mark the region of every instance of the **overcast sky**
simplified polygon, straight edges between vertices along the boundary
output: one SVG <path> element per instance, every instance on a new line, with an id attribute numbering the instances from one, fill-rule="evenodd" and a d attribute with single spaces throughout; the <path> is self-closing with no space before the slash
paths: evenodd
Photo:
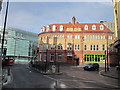
<path id="1" fill-rule="evenodd" d="M 40 33 L 40 28 L 44 26 L 46 26 L 50 24 L 57 23 L 66 23 L 71 22 L 71 19 L 74 15 L 79 23 L 89 23 L 98 22 L 102 20 L 110 22 L 113 21 L 113 6 L 111 2 L 11 2 L 9 6 L 8 20 L 7 25 L 8 26 L 15 28 L 17 28 L 28 31 L 36 33 Z M 4 1 L 3 5 L 3 9 L 2 10 L 0 20 L 1 18 L 3 22 L 4 21 L 3 17 L 5 13 L 5 7 L 6 3 Z M 0 21 L 0 25 L 3 25 L 2 21 L 1 23 Z"/>

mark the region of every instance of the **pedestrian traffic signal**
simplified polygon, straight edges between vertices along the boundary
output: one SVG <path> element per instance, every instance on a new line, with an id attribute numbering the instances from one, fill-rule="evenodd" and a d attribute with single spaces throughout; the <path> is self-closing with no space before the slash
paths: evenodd
<path id="1" fill-rule="evenodd" d="M 7 48 L 4 48 L 3 50 L 3 54 L 6 55 L 7 51 Z"/>

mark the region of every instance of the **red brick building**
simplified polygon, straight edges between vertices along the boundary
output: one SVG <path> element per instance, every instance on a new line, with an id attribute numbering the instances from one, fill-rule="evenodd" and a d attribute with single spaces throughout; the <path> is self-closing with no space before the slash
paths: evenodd
<path id="1" fill-rule="evenodd" d="M 72 19 L 72 22 L 66 23 L 55 24 L 51 24 L 42 28 L 41 27 L 41 32 L 38 36 L 38 42 L 39 52 L 38 59 L 39 61 L 43 60 L 52 61 L 73 63 L 77 62 L 78 64 L 81 63 L 89 63 L 91 62 L 104 63 L 105 59 L 105 50 L 107 50 L 109 46 L 109 44 L 113 43 L 114 39 L 114 33 L 109 29 L 102 23 L 82 23 L 76 22 L 76 18 L 74 16 Z"/>

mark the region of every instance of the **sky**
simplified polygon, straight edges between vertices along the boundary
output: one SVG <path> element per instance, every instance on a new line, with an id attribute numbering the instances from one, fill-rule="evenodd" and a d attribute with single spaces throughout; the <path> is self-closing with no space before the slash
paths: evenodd
<path id="1" fill-rule="evenodd" d="M 50 24 L 59 23 L 67 23 L 71 22 L 73 16 L 77 17 L 76 18 L 76 21 L 80 23 L 95 23 L 99 22 L 103 20 L 104 21 L 112 22 L 114 20 L 113 15 L 113 6 L 111 2 L 10 2 L 9 7 L 8 18 L 7 22 L 7 26 L 20 29 L 27 31 L 33 32 L 39 34 L 40 32 L 40 28 L 41 28 Z M 3 24 L 5 13 L 6 2 L 3 2 L 3 7 L 1 13 L 0 18 L 2 21 L 1 23 L 0 21 L 0 25 L 4 25 Z"/>

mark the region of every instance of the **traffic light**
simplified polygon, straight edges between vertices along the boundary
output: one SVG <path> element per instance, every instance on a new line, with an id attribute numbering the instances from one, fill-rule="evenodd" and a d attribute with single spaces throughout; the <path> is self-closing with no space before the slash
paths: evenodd
<path id="1" fill-rule="evenodd" d="M 6 55 L 7 51 L 7 48 L 4 48 L 3 51 L 3 55 Z"/>
<path id="2" fill-rule="evenodd" d="M 35 51 L 34 49 L 33 54 L 35 54 L 36 50 Z"/>

